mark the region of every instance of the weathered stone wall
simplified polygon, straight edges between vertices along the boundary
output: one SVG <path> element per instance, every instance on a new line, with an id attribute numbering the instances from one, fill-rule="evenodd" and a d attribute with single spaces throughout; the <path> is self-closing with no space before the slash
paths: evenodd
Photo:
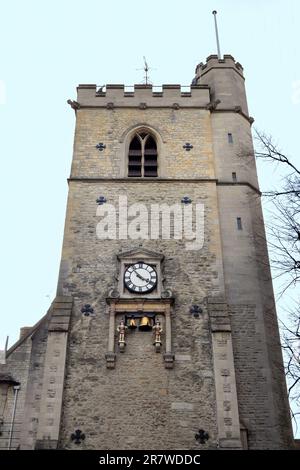
<path id="1" fill-rule="evenodd" d="M 207 429 L 212 437 L 207 446 L 216 446 L 216 418 L 211 341 L 206 313 L 203 319 L 190 318 L 189 308 L 194 303 L 205 305 L 204 299 L 211 292 L 218 293 L 218 280 L 219 235 L 215 227 L 217 223 L 216 188 L 215 183 L 202 183 L 128 182 L 123 185 L 117 182 L 70 182 L 69 216 L 70 224 L 66 233 L 63 255 L 67 253 L 64 274 L 61 278 L 60 288 L 64 294 L 73 296 L 75 305 L 71 326 L 63 410 L 61 447 L 70 445 L 70 434 L 78 427 L 87 435 L 85 446 L 93 448 L 112 448 L 117 444 L 122 447 L 153 448 L 193 448 L 196 444 L 194 436 L 200 427 Z M 118 285 L 115 277 L 117 273 L 116 254 L 140 244 L 145 248 L 164 253 L 165 258 L 164 265 L 165 287 L 171 289 L 176 298 L 172 318 L 172 348 L 175 353 L 175 369 L 165 371 L 161 354 L 156 354 L 146 333 L 136 332 L 130 336 L 125 354 L 118 354 L 115 370 L 107 370 L 105 360 L 108 338 L 108 314 L 105 299 L 110 287 Z M 205 243 L 203 249 L 198 251 L 185 250 L 185 242 L 180 240 L 151 240 L 147 241 L 119 240 L 97 240 L 95 232 L 97 221 L 95 200 L 99 194 L 107 195 L 111 204 L 117 203 L 119 194 L 127 193 L 129 204 L 136 202 L 165 202 L 171 205 L 187 193 L 193 201 L 204 201 L 207 208 L 205 212 Z M 86 303 L 92 304 L 96 317 L 83 317 L 79 309 Z M 73 262 L 67 266 L 67 257 Z M 155 419 L 159 424 L 156 430 Z"/>
<path id="2" fill-rule="evenodd" d="M 130 181 L 116 182 L 110 181 L 94 182 L 74 181 L 70 182 L 67 223 L 65 238 L 62 255 L 62 263 L 64 267 L 61 277 L 59 289 L 63 295 L 73 295 L 80 298 L 85 297 L 90 293 L 91 283 L 96 294 L 100 295 L 104 298 L 108 291 L 108 287 L 114 285 L 116 272 L 116 256 L 118 252 L 128 250 L 141 243 L 145 248 L 163 253 L 169 261 L 165 263 L 166 287 L 175 289 L 175 294 L 180 299 L 185 298 L 190 300 L 190 292 L 196 292 L 195 296 L 199 298 L 212 291 L 222 289 L 222 285 L 218 280 L 222 273 L 220 266 L 221 255 L 218 222 L 216 191 L 215 182 L 174 182 L 170 183 L 146 180 L 148 181 Z M 188 195 L 194 203 L 204 204 L 204 232 L 205 244 L 203 250 L 186 250 L 186 240 L 110 240 L 97 239 L 96 228 L 101 219 L 97 214 L 97 205 L 96 200 L 99 195 L 105 196 L 108 202 L 118 209 L 119 201 L 119 196 L 127 196 L 128 206 L 137 202 L 144 203 L 150 214 L 150 205 L 165 203 L 169 205 L 180 204 L 183 196 Z M 199 286 L 199 273 L 201 277 L 201 283 Z M 178 256 L 179 249 L 182 256 Z"/>
<path id="3" fill-rule="evenodd" d="M 78 109 L 74 152 L 59 289 L 60 294 L 74 296 L 74 312 L 71 325 L 62 421 L 61 447 L 75 447 L 70 442 L 70 435 L 77 427 L 86 433 L 85 448 L 192 448 L 198 446 L 194 437 L 199 428 L 207 429 L 211 437 L 206 447 L 217 447 L 217 426 L 211 340 L 206 312 L 203 319 L 192 318 L 189 309 L 194 302 L 204 306 L 206 296 L 220 293 L 223 287 L 216 189 L 212 156 L 212 142 L 209 112 L 203 109 L 114 109 Z M 110 288 L 117 286 L 117 253 L 139 246 L 164 254 L 164 287 L 171 289 L 176 299 L 172 315 L 172 348 L 175 353 L 175 367 L 171 371 L 164 368 L 162 354 L 156 354 L 147 335 L 139 332 L 129 335 L 125 354 L 117 354 L 116 369 L 107 371 L 105 357 L 108 339 L 108 312 L 105 299 Z M 108 203 L 118 207 L 118 196 L 127 195 L 129 205 L 137 202 L 145 203 L 149 210 L 152 203 L 180 204 L 183 196 L 189 196 L 194 203 L 202 203 L 205 207 L 205 240 L 203 250 L 187 251 L 184 240 L 99 240 L 96 236 L 96 226 L 100 219 L 96 215 L 96 199 L 101 195 L 105 196 Z M 147 180 L 92 181 L 92 178 L 126 178 L 126 134 L 138 124 L 152 128 L 159 145 L 159 176 L 171 181 Z M 91 304 L 95 311 L 95 318 L 84 318 L 79 310 L 86 303 Z M 212 182 L 176 181 L 170 179 L 210 178 Z M 105 143 L 106 149 L 100 153 L 94 146 L 99 142 Z M 194 148 L 187 153 L 182 145 L 189 141 Z"/>
<path id="4" fill-rule="evenodd" d="M 211 354 L 207 324 L 207 318 L 193 321 L 185 330 L 185 334 L 174 337 L 174 348 L 176 352 L 176 367 L 172 370 L 165 370 L 161 354 L 155 353 L 152 343 L 152 332 L 129 331 L 126 338 L 127 344 L 125 353 L 117 353 L 116 369 L 107 370 L 104 356 L 107 340 L 107 316 L 103 313 L 94 317 L 74 319 L 73 332 L 70 339 L 60 446 L 64 448 L 78 448 L 70 439 L 71 433 L 78 428 L 87 436 L 81 448 L 124 449 L 183 449 L 198 448 L 194 436 L 200 427 L 209 430 L 211 438 L 208 447 L 215 447 L 216 441 L 214 386 L 212 378 Z M 189 344 L 182 344 L 189 333 Z"/>
<path id="5" fill-rule="evenodd" d="M 90 109 L 85 108 L 77 110 L 77 120 L 71 177 L 112 178 L 127 177 L 126 136 L 135 126 L 147 125 L 157 133 L 159 147 L 158 173 L 160 177 L 171 178 L 214 178 L 214 171 L 212 152 L 212 144 L 210 114 L 208 110 L 195 108 L 171 109 L 167 108 L 159 109 L 148 109 L 144 110 L 128 108 L 109 109 L 103 108 L 96 108 Z M 106 149 L 100 152 L 95 146 L 100 142 L 105 143 Z M 193 145 L 193 149 L 187 152 L 183 147 L 187 141 Z"/>

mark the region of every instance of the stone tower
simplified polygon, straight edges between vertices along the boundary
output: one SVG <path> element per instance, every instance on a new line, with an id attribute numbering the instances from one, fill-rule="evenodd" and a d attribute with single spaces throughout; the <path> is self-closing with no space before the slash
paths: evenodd
<path id="1" fill-rule="evenodd" d="M 227 54 L 221 61 L 213 54 L 196 67 L 196 75 L 189 91 L 183 91 L 179 85 L 163 85 L 159 92 L 150 85 L 137 85 L 129 91 L 122 85 L 108 85 L 100 90 L 94 85 L 79 85 L 77 100 L 68 102 L 76 112 L 76 127 L 62 255 L 57 295 L 45 317 L 34 327 L 23 330 L 20 339 L 7 353 L 0 370 L 2 424 L 11 448 L 144 449 L 291 448 L 292 432 L 268 259 L 251 133 L 252 118 L 248 114 L 242 66 Z"/>

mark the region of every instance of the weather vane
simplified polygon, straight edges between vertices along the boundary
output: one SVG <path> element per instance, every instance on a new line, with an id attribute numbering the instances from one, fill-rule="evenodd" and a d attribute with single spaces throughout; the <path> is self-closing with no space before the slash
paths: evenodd
<path id="1" fill-rule="evenodd" d="M 144 67 L 141 69 L 136 69 L 139 70 L 144 70 L 145 74 L 144 77 L 143 84 L 147 85 L 152 83 L 149 79 L 149 71 L 154 69 L 149 67 L 147 62 L 145 56 L 143 56 L 144 63 Z"/>

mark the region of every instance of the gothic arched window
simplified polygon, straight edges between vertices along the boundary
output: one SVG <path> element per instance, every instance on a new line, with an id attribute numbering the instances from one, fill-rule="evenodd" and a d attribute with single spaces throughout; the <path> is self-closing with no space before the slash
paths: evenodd
<path id="1" fill-rule="evenodd" d="M 157 177 L 157 147 L 156 142 L 152 135 L 145 132 L 139 132 L 134 135 L 132 139 L 129 147 L 128 160 L 128 177 Z"/>

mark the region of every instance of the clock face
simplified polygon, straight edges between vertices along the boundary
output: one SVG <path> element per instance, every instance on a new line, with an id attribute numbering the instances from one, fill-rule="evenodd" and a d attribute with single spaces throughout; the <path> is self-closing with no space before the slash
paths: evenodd
<path id="1" fill-rule="evenodd" d="M 140 294 L 148 293 L 152 291 L 155 287 L 157 283 L 157 274 L 154 268 L 151 266 L 142 262 L 139 262 L 127 267 L 124 274 L 124 282 L 127 289 L 132 292 Z"/>

